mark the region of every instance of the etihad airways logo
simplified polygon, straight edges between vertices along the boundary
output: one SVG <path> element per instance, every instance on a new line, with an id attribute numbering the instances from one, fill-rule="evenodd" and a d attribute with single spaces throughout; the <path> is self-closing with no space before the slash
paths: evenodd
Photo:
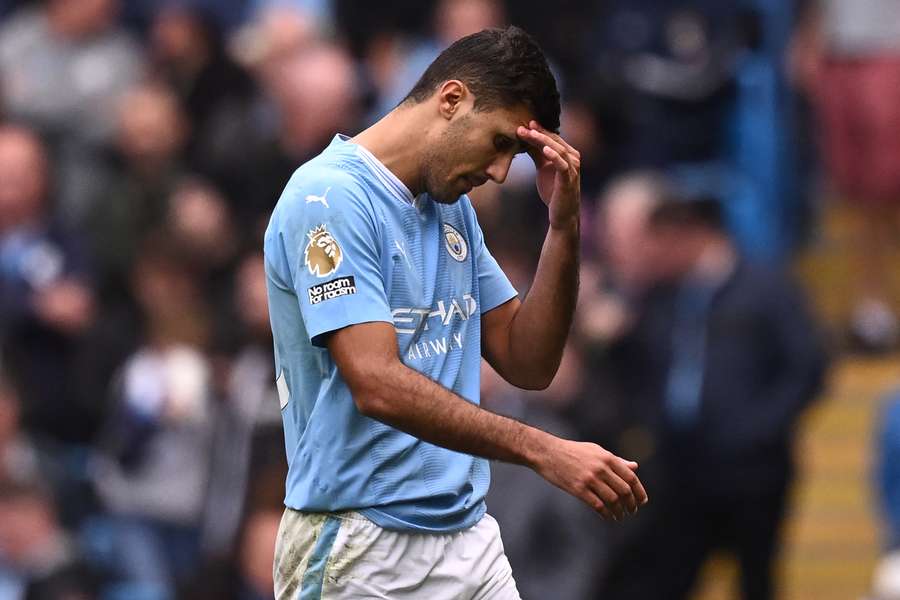
<path id="1" fill-rule="evenodd" d="M 465 321 L 475 314 L 477 309 L 477 301 L 469 294 L 465 294 L 460 298 L 454 298 L 446 301 L 439 300 L 433 310 L 418 308 L 397 308 L 392 311 L 396 333 L 404 334 L 414 334 L 421 330 L 428 332 L 430 325 L 449 326 L 454 319 Z"/>

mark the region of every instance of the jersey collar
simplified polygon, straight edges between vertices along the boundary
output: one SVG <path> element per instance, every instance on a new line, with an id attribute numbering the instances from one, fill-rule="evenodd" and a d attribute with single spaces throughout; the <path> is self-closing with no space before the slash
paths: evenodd
<path id="1" fill-rule="evenodd" d="M 354 144 L 356 148 L 356 153 L 366 165 L 388 190 L 394 195 L 404 202 L 411 205 L 415 205 L 415 199 L 411 192 L 404 183 L 367 149 L 359 144 Z M 348 142 L 350 138 L 339 133 L 339 137 L 343 142 Z"/>

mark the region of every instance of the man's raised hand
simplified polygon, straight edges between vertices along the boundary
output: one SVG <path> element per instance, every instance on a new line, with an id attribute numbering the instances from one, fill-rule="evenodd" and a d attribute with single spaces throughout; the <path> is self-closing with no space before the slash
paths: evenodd
<path id="1" fill-rule="evenodd" d="M 537 186 L 540 197 L 548 207 L 551 227 L 559 229 L 569 227 L 578 222 L 580 207 L 580 153 L 570 145 L 560 136 L 541 127 L 536 121 L 531 120 L 528 127 L 520 126 L 517 130 L 518 137 L 528 145 L 528 152 L 535 163 L 537 170 Z"/>

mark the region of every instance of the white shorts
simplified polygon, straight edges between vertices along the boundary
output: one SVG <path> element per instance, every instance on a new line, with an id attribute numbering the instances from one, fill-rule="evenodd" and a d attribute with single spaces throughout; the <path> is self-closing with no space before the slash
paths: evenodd
<path id="1" fill-rule="evenodd" d="M 283 515 L 276 540 L 274 574 L 276 600 L 348 600 L 352 599 L 427 600 L 520 600 L 508 559 L 505 555 L 497 522 L 487 514 L 474 526 L 464 531 L 447 534 L 410 533 L 385 530 L 357 513 L 318 514 L 301 512 L 288 508 Z"/>

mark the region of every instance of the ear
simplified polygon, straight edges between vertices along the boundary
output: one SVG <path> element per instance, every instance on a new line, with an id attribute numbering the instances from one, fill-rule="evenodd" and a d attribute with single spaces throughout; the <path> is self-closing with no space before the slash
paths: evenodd
<path id="1" fill-rule="evenodd" d="M 439 111 L 442 117 L 449 120 L 459 113 L 463 105 L 471 99 L 471 94 L 466 85 L 462 82 L 458 80 L 448 80 L 439 87 L 437 94 Z"/>

